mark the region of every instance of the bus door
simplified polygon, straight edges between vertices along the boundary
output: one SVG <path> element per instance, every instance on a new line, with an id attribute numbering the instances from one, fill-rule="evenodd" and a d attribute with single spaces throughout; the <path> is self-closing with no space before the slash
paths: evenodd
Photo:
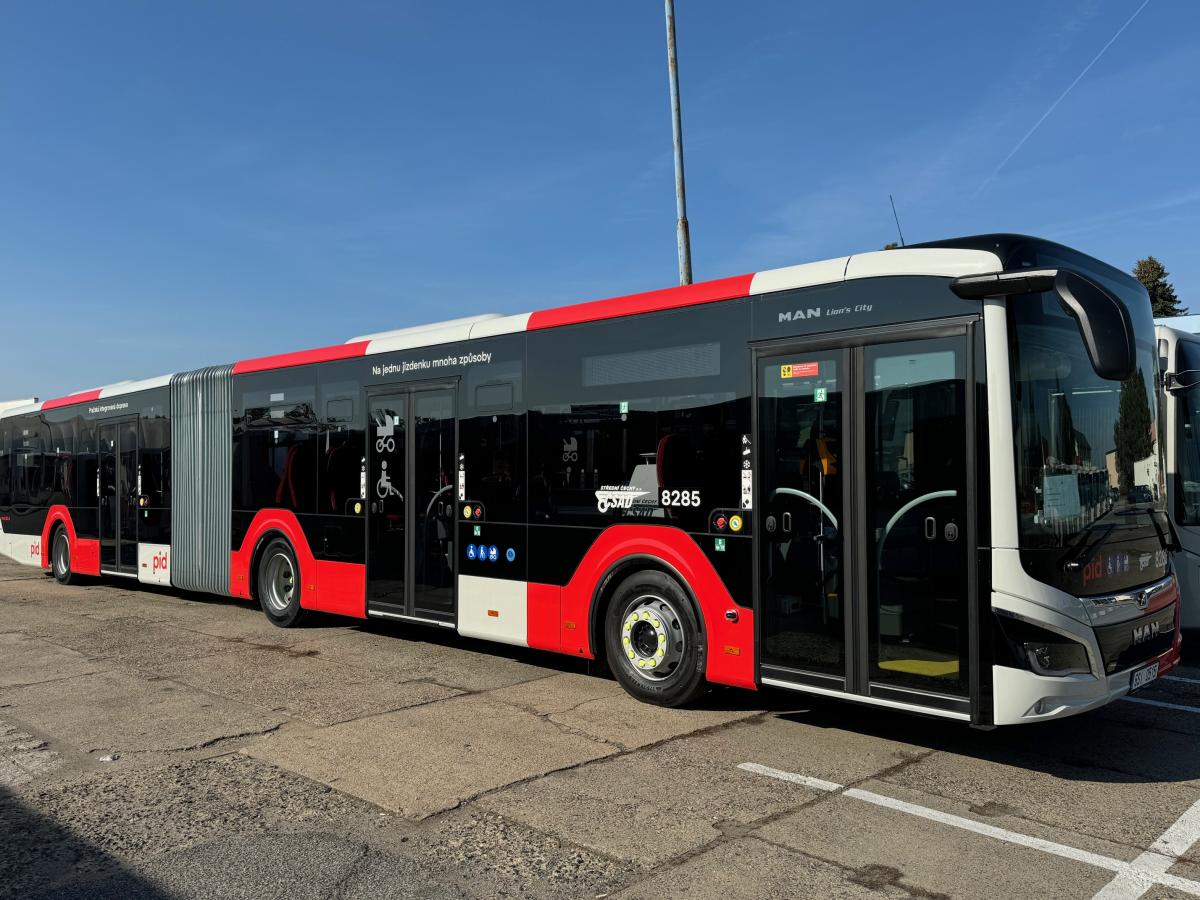
<path id="1" fill-rule="evenodd" d="M 456 457 L 455 389 L 441 386 L 399 390 L 372 396 L 369 403 L 368 470 L 368 613 L 392 617 L 414 618 L 453 626 L 455 609 L 453 545 Z"/>
<path id="2" fill-rule="evenodd" d="M 763 682 L 873 698 L 877 701 L 968 713 L 973 615 L 972 548 L 975 538 L 967 500 L 975 476 L 971 435 L 973 370 L 966 324 L 884 334 L 860 332 L 839 342 L 828 339 L 761 350 L 757 358 L 757 558 L 760 607 L 759 657 Z"/>
<path id="3" fill-rule="evenodd" d="M 100 560 L 101 570 L 106 573 L 136 576 L 138 555 L 137 536 L 137 512 L 139 499 L 138 474 L 138 424 L 136 419 L 99 425 L 99 457 L 98 464 Z"/>

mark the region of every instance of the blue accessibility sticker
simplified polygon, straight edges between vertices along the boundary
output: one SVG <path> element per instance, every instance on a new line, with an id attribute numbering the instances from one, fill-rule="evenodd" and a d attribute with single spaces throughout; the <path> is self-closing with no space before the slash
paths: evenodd
<path id="1" fill-rule="evenodd" d="M 512 548 L 508 548 L 506 552 L 506 558 L 509 563 L 514 562 L 516 557 L 516 551 Z"/>

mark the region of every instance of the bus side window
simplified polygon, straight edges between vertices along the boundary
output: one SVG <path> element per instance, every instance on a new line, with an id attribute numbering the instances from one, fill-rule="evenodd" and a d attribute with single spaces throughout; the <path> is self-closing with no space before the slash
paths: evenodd
<path id="1" fill-rule="evenodd" d="M 170 508 L 170 421 L 163 417 L 142 417 L 141 422 L 140 451 L 141 494 L 146 498 L 146 506 L 150 508 Z"/>
<path id="2" fill-rule="evenodd" d="M 315 384 L 281 381 L 281 373 L 271 372 L 262 377 L 248 376 L 240 397 L 235 393 L 235 403 L 242 410 L 234 429 L 234 469 L 233 500 L 235 509 L 251 511 L 267 508 L 283 508 L 299 513 L 317 512 L 317 490 L 319 430 L 315 406 Z"/>
<path id="3" fill-rule="evenodd" d="M 47 458 L 51 466 L 50 476 L 51 480 L 51 503 L 63 503 L 73 506 L 73 479 L 75 452 L 75 419 L 71 418 L 63 422 L 53 423 L 49 426 L 51 438 Z"/>
<path id="4" fill-rule="evenodd" d="M 76 448 L 74 474 L 73 502 L 76 506 L 96 508 L 100 502 L 97 493 L 98 478 L 97 429 L 96 423 L 81 417 L 77 421 Z"/>
<path id="5" fill-rule="evenodd" d="M 460 420 L 460 445 L 466 469 L 466 499 L 482 502 L 491 521 L 525 522 L 525 488 L 522 473 L 524 466 L 524 416 L 519 414 L 481 412 L 474 416 Z"/>
<path id="6" fill-rule="evenodd" d="M 53 485 L 54 467 L 47 455 L 47 444 L 49 440 L 49 429 L 39 416 L 24 416 L 14 420 L 12 433 L 13 437 L 12 463 L 14 467 L 13 492 L 13 505 L 40 507 L 47 505 Z"/>
<path id="7" fill-rule="evenodd" d="M 360 515 L 363 509 L 361 481 L 365 456 L 365 442 L 364 431 L 358 420 L 357 383 L 321 384 L 320 392 L 323 414 L 320 445 L 318 452 L 318 511 L 325 514 L 354 515 L 357 503 Z"/>

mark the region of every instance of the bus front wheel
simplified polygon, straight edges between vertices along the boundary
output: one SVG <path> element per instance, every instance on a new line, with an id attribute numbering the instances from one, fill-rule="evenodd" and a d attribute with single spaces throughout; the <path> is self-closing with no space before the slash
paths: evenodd
<path id="1" fill-rule="evenodd" d="M 690 600 L 679 584 L 666 573 L 645 569 L 628 577 L 615 590 L 605 618 L 605 644 L 609 668 L 625 690 L 637 699 L 657 705 L 675 707 L 687 704 L 708 689 L 704 677 L 706 657 L 703 634 Z"/>
<path id="2" fill-rule="evenodd" d="M 269 543 L 260 559 L 257 576 L 258 597 L 262 610 L 274 625 L 286 628 L 297 624 L 303 617 L 304 611 L 300 606 L 301 586 L 300 572 L 293 550 L 286 540 L 277 537 Z"/>

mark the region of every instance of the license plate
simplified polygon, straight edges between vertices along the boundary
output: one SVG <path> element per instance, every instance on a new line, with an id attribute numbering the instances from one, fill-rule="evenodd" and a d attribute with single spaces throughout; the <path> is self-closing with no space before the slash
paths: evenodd
<path id="1" fill-rule="evenodd" d="M 1155 663 L 1133 672 L 1131 676 L 1130 692 L 1139 690 L 1157 679 L 1159 671 L 1159 664 Z"/>

